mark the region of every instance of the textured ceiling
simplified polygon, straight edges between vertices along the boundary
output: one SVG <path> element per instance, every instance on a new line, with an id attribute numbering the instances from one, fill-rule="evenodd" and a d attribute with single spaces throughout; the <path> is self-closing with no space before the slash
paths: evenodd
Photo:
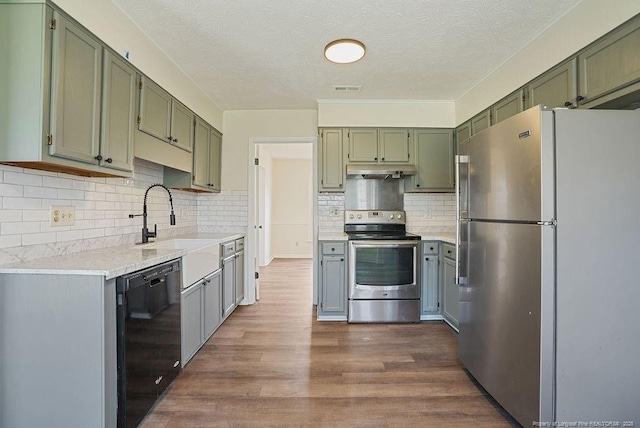
<path id="1" fill-rule="evenodd" d="M 316 109 L 316 99 L 385 99 L 456 100 L 551 24 L 583 0 L 251 0 L 112 0 L 206 93 L 224 110 L 249 109 Z M 353 64 L 332 64 L 323 57 L 323 47 L 337 38 L 355 38 L 365 43 L 368 52 L 362 60 Z M 332 85 L 362 85 L 362 92 L 353 94 L 332 93 Z"/>

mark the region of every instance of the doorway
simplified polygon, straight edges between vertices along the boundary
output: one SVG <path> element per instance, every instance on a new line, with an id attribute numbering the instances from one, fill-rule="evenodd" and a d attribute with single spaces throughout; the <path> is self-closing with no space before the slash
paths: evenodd
<path id="1" fill-rule="evenodd" d="M 268 265 L 273 258 L 317 258 L 317 163 L 316 159 L 317 145 L 317 137 L 303 137 L 299 138 L 249 138 L 248 217 L 247 244 L 247 286 L 245 302 L 249 304 L 255 303 L 260 297 L 259 274 L 261 266 Z M 315 278 L 317 274 L 314 268 L 313 304 L 317 301 Z"/>

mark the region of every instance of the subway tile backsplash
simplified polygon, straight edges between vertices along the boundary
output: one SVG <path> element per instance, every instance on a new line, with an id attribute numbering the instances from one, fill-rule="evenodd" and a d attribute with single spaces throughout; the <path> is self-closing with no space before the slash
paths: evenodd
<path id="1" fill-rule="evenodd" d="M 88 178 L 0 165 L 0 264 L 125 244 L 132 244 L 141 240 L 142 217 L 130 219 L 129 214 L 141 214 L 145 190 L 153 183 L 163 183 L 163 166 L 135 158 L 133 179 L 113 178 Z M 148 194 L 148 223 L 150 228 L 157 224 L 159 237 L 167 237 L 199 231 L 245 232 L 247 222 L 247 192 L 225 192 L 213 195 L 172 190 L 176 223 L 175 227 L 169 224 L 170 207 L 167 193 L 160 188 L 153 188 Z M 73 226 L 51 227 L 49 220 L 51 205 L 75 207 L 75 222 Z M 202 221 L 198 222 L 199 213 Z"/>
<path id="2" fill-rule="evenodd" d="M 404 206 L 407 222 L 407 230 L 423 232 L 454 232 L 456 223 L 455 219 L 456 211 L 455 194 L 438 194 L 404 193 Z M 344 225 L 344 216 L 345 196 L 338 194 L 318 194 L 318 220 L 319 234 L 330 235 L 343 233 Z M 337 211 L 338 215 L 333 217 L 331 213 Z"/>

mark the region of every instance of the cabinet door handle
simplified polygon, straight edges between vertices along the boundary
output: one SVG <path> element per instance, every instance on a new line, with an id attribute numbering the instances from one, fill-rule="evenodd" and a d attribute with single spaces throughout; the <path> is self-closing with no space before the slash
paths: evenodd
<path id="1" fill-rule="evenodd" d="M 109 164 L 113 162 L 112 158 L 107 158 L 106 160 L 107 164 L 108 162 Z"/>
<path id="2" fill-rule="evenodd" d="M 161 382 L 163 378 L 163 376 L 159 376 L 155 381 L 155 384 L 158 385 L 159 385 L 160 381 Z"/>
<path id="3" fill-rule="evenodd" d="M 173 140 L 171 136 L 168 137 L 169 142 L 171 142 Z"/>
<path id="4" fill-rule="evenodd" d="M 179 359 L 178 361 L 176 361 L 173 365 L 174 368 L 178 366 L 180 363 Z"/>
<path id="5" fill-rule="evenodd" d="M 580 102 L 584 100 L 586 98 L 580 95 L 579 94 L 576 98 L 576 101 Z"/>
<path id="6" fill-rule="evenodd" d="M 430 259 L 427 257 L 424 259 L 427 261 Z"/>
<path id="7" fill-rule="evenodd" d="M 564 103 L 564 106 L 566 107 L 570 107 L 574 104 L 572 102 L 568 101 Z"/>
<path id="8" fill-rule="evenodd" d="M 384 157 L 380 160 L 385 161 L 385 158 Z"/>
<path id="9" fill-rule="evenodd" d="M 378 161 L 378 158 L 376 157 L 373 159 L 376 161 Z"/>
<path id="10" fill-rule="evenodd" d="M 344 258 L 341 258 L 340 261 L 343 262 L 344 262 Z"/>
<path id="11" fill-rule="evenodd" d="M 172 140 L 174 141 L 172 142 L 178 143 L 178 139 L 176 138 Z"/>
<path id="12" fill-rule="evenodd" d="M 95 159 L 99 161 L 100 161 L 104 158 L 100 155 L 96 155 L 98 156 L 95 156 Z"/>

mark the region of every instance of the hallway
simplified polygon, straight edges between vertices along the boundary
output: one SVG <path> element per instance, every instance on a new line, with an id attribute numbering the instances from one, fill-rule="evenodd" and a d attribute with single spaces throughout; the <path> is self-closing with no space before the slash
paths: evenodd
<path id="1" fill-rule="evenodd" d="M 261 298 L 258 304 L 238 308 L 196 355 L 141 426 L 146 428 L 175 427 L 448 427 L 456 426 L 507 427 L 513 425 L 464 371 L 456 355 L 456 333 L 444 322 L 425 322 L 418 324 L 348 324 L 344 322 L 316 322 L 312 303 L 312 261 L 308 259 L 276 259 L 267 268 L 262 268 L 260 282 Z"/>

